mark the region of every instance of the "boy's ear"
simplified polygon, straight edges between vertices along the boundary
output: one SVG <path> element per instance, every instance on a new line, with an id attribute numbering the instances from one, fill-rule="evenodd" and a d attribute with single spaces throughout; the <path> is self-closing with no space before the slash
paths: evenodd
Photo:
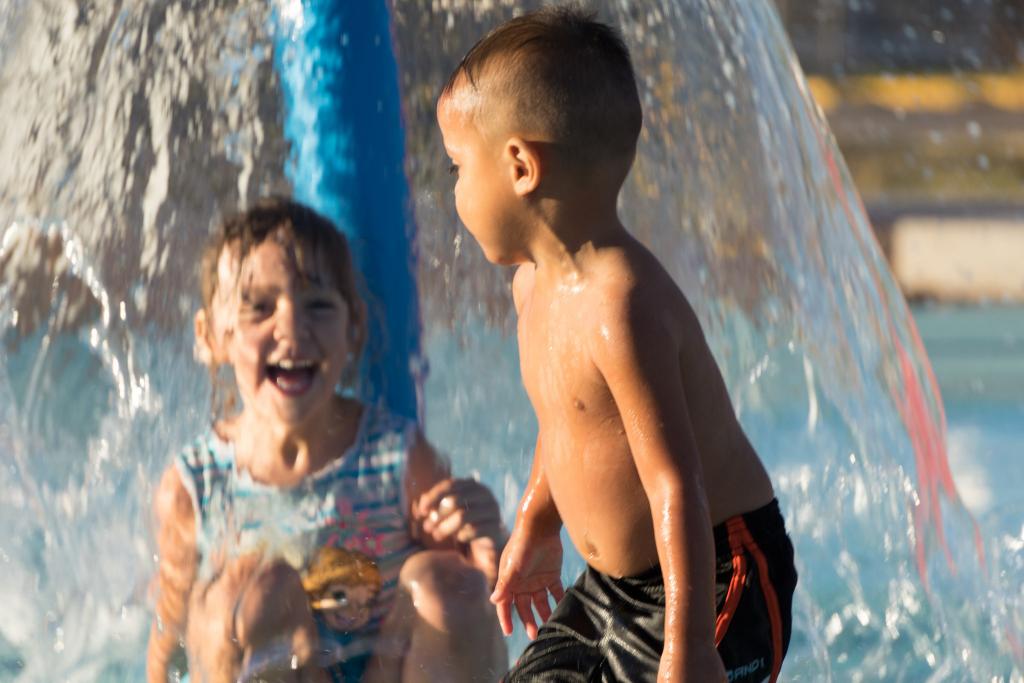
<path id="1" fill-rule="evenodd" d="M 519 137 L 512 137 L 506 142 L 504 154 L 509 165 L 509 171 L 514 191 L 519 197 L 524 197 L 536 190 L 539 185 L 543 168 L 541 159 L 535 146 Z"/>
<path id="2" fill-rule="evenodd" d="M 194 319 L 194 324 L 195 342 L 193 350 L 194 358 L 199 362 L 208 366 L 212 366 L 216 363 L 214 359 L 215 355 L 211 342 L 211 323 L 205 309 L 201 309 L 196 312 Z"/>

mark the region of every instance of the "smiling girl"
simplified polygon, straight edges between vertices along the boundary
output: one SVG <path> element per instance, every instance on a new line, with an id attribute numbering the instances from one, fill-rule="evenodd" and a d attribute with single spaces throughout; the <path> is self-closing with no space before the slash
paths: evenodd
<path id="1" fill-rule="evenodd" d="M 487 597 L 506 536 L 493 494 L 472 479 L 455 479 L 412 422 L 336 392 L 356 370 L 366 331 L 366 317 L 345 237 L 325 218 L 292 200 L 272 199 L 226 221 L 205 252 L 201 267 L 203 307 L 195 316 L 197 357 L 212 369 L 230 366 L 242 410 L 232 412 L 229 401 L 209 432 L 176 457 L 163 476 L 156 497 L 159 556 L 156 614 L 147 656 L 149 681 L 165 681 L 183 639 L 193 681 L 469 680 L 496 677 L 505 669 L 505 650 Z"/>

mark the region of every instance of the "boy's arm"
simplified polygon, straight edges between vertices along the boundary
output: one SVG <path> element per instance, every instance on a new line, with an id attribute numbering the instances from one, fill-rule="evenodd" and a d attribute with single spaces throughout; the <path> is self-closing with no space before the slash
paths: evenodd
<path id="1" fill-rule="evenodd" d="M 537 636 L 538 626 L 534 614 L 535 609 L 542 625 L 550 616 L 549 593 L 557 605 L 564 595 L 561 579 L 562 551 L 560 536 L 562 521 L 549 489 L 541 451 L 541 440 L 539 434 L 530 475 L 518 509 L 514 528 L 501 558 L 497 583 L 490 599 L 495 604 L 500 624 L 505 635 L 511 635 L 513 628 L 511 612 L 513 604 L 531 640 Z"/>
<path id="2" fill-rule="evenodd" d="M 162 476 L 155 499 L 155 509 L 158 526 L 158 570 L 156 578 L 156 617 L 151 629 L 147 650 L 147 678 L 150 683 L 163 683 L 167 680 L 168 666 L 184 635 L 189 595 L 196 576 L 197 561 L 196 554 L 195 518 L 192 502 L 176 468 L 172 466 Z"/>
<path id="3" fill-rule="evenodd" d="M 516 514 L 516 527 L 522 527 L 524 531 L 532 535 L 542 535 L 559 534 L 562 524 L 561 518 L 550 492 L 541 454 L 541 439 L 538 433 L 530 475 Z"/>
<path id="4" fill-rule="evenodd" d="M 600 332 L 593 335 L 593 358 L 608 385 L 622 419 L 632 456 L 650 505 L 657 551 L 663 574 L 666 597 L 665 646 L 658 680 L 724 680 L 724 672 L 714 644 L 714 542 L 701 465 L 683 389 L 677 341 L 664 321 L 664 312 L 656 304 L 615 298 L 601 313 Z"/>

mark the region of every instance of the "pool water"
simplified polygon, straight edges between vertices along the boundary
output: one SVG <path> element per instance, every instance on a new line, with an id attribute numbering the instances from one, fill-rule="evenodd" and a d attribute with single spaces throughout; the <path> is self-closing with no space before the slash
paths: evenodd
<path id="1" fill-rule="evenodd" d="M 1024 415 L 1024 307 L 1014 306 L 959 307 L 930 305 L 915 308 L 914 313 L 940 386 L 946 410 L 950 462 L 963 500 L 982 525 L 993 533 L 1021 536 L 1024 524 Z"/>
<path id="2" fill-rule="evenodd" d="M 694 302 L 746 430 L 771 470 L 797 549 L 801 577 L 786 681 L 1020 681 L 1024 573 L 1016 459 L 1020 441 L 1020 309 L 917 309 L 946 400 L 951 459 L 966 508 L 944 487 L 939 412 L 902 298 L 883 260 L 827 125 L 812 101 L 773 5 L 767 0 L 604 0 L 602 13 L 621 26 L 635 57 L 646 120 L 636 165 L 621 196 L 622 217 L 658 255 Z M 281 18 L 313 30 L 321 7 L 358 8 L 353 2 L 128 0 L 117 3 L 0 0 L 0 120 L 5 121 L 0 168 L 0 529 L 0 681 L 138 681 L 152 604 L 148 587 L 156 562 L 150 509 L 153 488 L 171 453 L 208 426 L 208 379 L 191 357 L 196 251 L 221 212 L 268 193 L 319 187 L 360 164 L 346 121 L 313 117 L 315 135 L 289 128 L 286 92 L 337 114 L 331 91 L 296 94 L 295 83 L 324 84 L 344 76 L 350 46 L 388 51 L 386 31 L 332 34 L 311 52 Z M 405 126 L 405 168 L 389 157 L 386 173 L 407 180 L 416 225 L 417 273 L 383 272 L 415 278 L 423 329 L 421 358 L 393 358 L 390 370 L 425 372 L 425 429 L 461 472 L 475 472 L 495 490 L 510 522 L 532 454 L 535 423 L 518 380 L 506 271 L 487 265 L 456 219 L 433 112 L 436 89 L 481 32 L 530 2 L 405 1 L 387 3 Z M 305 172 L 295 156 L 307 153 L 338 168 Z M 582 563 L 570 555 L 563 576 L 573 580 Z M 378 223 L 361 219 L 355 227 L 371 232 Z M 388 102 L 369 101 L 370 118 Z"/>

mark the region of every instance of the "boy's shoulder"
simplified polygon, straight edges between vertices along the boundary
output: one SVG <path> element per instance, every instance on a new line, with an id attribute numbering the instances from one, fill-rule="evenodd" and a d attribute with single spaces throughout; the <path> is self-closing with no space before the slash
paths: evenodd
<path id="1" fill-rule="evenodd" d="M 691 305 L 677 284 L 653 254 L 637 242 L 636 248 L 611 249 L 604 254 L 593 279 L 593 290 L 591 294 L 592 318 L 600 341 L 625 348 L 639 345 L 646 348 L 654 336 L 674 346 L 682 343 L 683 338 L 692 336 L 698 324 Z"/>
<path id="2" fill-rule="evenodd" d="M 674 307 L 685 298 L 674 281 L 654 255 L 639 243 L 630 243 L 620 247 L 605 249 L 597 263 L 593 275 L 596 299 L 606 311 L 613 314 L 630 312 L 637 313 L 649 310 L 662 310 Z"/>
<path id="3" fill-rule="evenodd" d="M 535 271 L 535 264 L 531 263 L 524 263 L 518 266 L 513 277 L 512 286 L 512 293 L 514 306 L 517 313 L 521 312 L 522 305 L 528 296 L 533 287 Z"/>

